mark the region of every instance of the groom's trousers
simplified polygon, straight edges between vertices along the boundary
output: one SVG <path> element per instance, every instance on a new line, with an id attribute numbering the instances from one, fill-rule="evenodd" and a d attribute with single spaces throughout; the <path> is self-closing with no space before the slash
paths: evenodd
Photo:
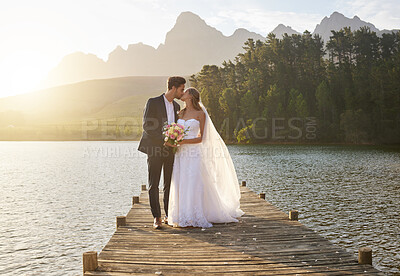
<path id="1" fill-rule="evenodd" d="M 159 187 L 161 172 L 163 167 L 163 176 L 164 180 L 163 191 L 163 198 L 164 208 L 166 216 L 168 216 L 168 211 L 169 195 L 172 173 L 173 166 L 174 160 L 174 155 L 170 149 L 169 154 L 164 154 L 148 155 L 147 160 L 148 167 L 149 197 L 150 204 L 151 210 L 153 217 L 161 217 L 161 211 L 159 199 Z"/>

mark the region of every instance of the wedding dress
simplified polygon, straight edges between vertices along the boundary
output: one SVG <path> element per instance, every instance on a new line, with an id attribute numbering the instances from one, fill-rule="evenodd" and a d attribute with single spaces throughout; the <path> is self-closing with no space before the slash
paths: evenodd
<path id="1" fill-rule="evenodd" d="M 206 118 L 202 142 L 201 143 L 185 144 L 180 145 L 175 155 L 171 182 L 168 213 L 168 224 L 177 227 L 184 227 L 188 226 L 201 227 L 212 227 L 212 223 L 217 223 L 238 222 L 237 218 L 245 214 L 240 208 L 240 190 L 236 174 L 233 163 L 226 146 L 216 130 L 203 104 L 199 103 L 206 114 Z M 182 124 L 188 131 L 184 139 L 189 139 L 196 138 L 200 132 L 200 122 L 196 119 L 187 119 L 189 120 L 178 119 L 177 123 Z"/>

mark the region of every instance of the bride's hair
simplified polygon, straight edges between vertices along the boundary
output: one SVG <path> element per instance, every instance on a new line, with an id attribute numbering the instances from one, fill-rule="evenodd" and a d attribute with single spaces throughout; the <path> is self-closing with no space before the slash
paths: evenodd
<path id="1" fill-rule="evenodd" d="M 187 91 L 192 97 L 192 103 L 193 107 L 197 110 L 202 110 L 202 109 L 199 103 L 200 101 L 200 93 L 197 89 L 193 87 L 188 87 L 185 92 Z M 181 110 L 182 117 L 186 110 L 186 107 Z"/>

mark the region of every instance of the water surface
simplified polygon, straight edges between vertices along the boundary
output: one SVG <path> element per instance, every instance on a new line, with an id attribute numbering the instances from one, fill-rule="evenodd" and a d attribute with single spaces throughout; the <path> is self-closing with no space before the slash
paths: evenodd
<path id="1" fill-rule="evenodd" d="M 126 215 L 131 207 L 132 196 L 139 195 L 141 185 L 147 183 L 147 172 L 146 155 L 136 151 L 138 142 L 0 142 L 0 234 L 0 275 L 61 275 L 82 275 L 82 252 L 94 250 L 100 252 L 115 231 L 115 216 Z M 236 167 L 239 180 L 246 180 L 249 187 L 258 193 L 265 192 L 267 200 L 286 212 L 297 208 L 300 212 L 300 221 L 356 256 L 356 252 L 361 245 L 373 247 L 375 267 L 394 275 L 400 272 L 400 238 L 399 225 L 400 217 L 398 206 L 400 199 L 400 154 L 397 148 L 362 146 L 309 146 L 287 145 L 229 145 L 229 149 Z"/>

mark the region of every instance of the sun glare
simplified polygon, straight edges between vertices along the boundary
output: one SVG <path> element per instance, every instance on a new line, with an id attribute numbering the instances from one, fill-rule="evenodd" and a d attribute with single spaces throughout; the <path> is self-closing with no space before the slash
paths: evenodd
<path id="1" fill-rule="evenodd" d="M 23 50 L 14 52 L 8 55 L 0 61 L 0 97 L 4 97 L 19 94 L 26 93 L 36 89 L 40 82 L 45 78 L 48 73 L 48 66 L 46 61 L 47 57 L 39 52 L 27 50 Z"/>
<path id="2" fill-rule="evenodd" d="M 0 98 L 13 95 L 26 93 L 38 89 L 38 85 L 45 79 L 50 70 L 56 66 L 69 49 L 70 45 L 69 36 L 65 34 L 64 30 L 68 24 L 56 13 L 48 13 L 45 8 L 33 7 L 29 10 L 27 5 L 16 10 L 14 6 L 8 9 L 2 10 L 4 16 L 0 18 L 0 35 L 3 39 L 0 45 Z M 49 22 L 54 22 L 54 24 L 49 24 Z M 58 17 L 59 21 L 55 21 Z"/>

